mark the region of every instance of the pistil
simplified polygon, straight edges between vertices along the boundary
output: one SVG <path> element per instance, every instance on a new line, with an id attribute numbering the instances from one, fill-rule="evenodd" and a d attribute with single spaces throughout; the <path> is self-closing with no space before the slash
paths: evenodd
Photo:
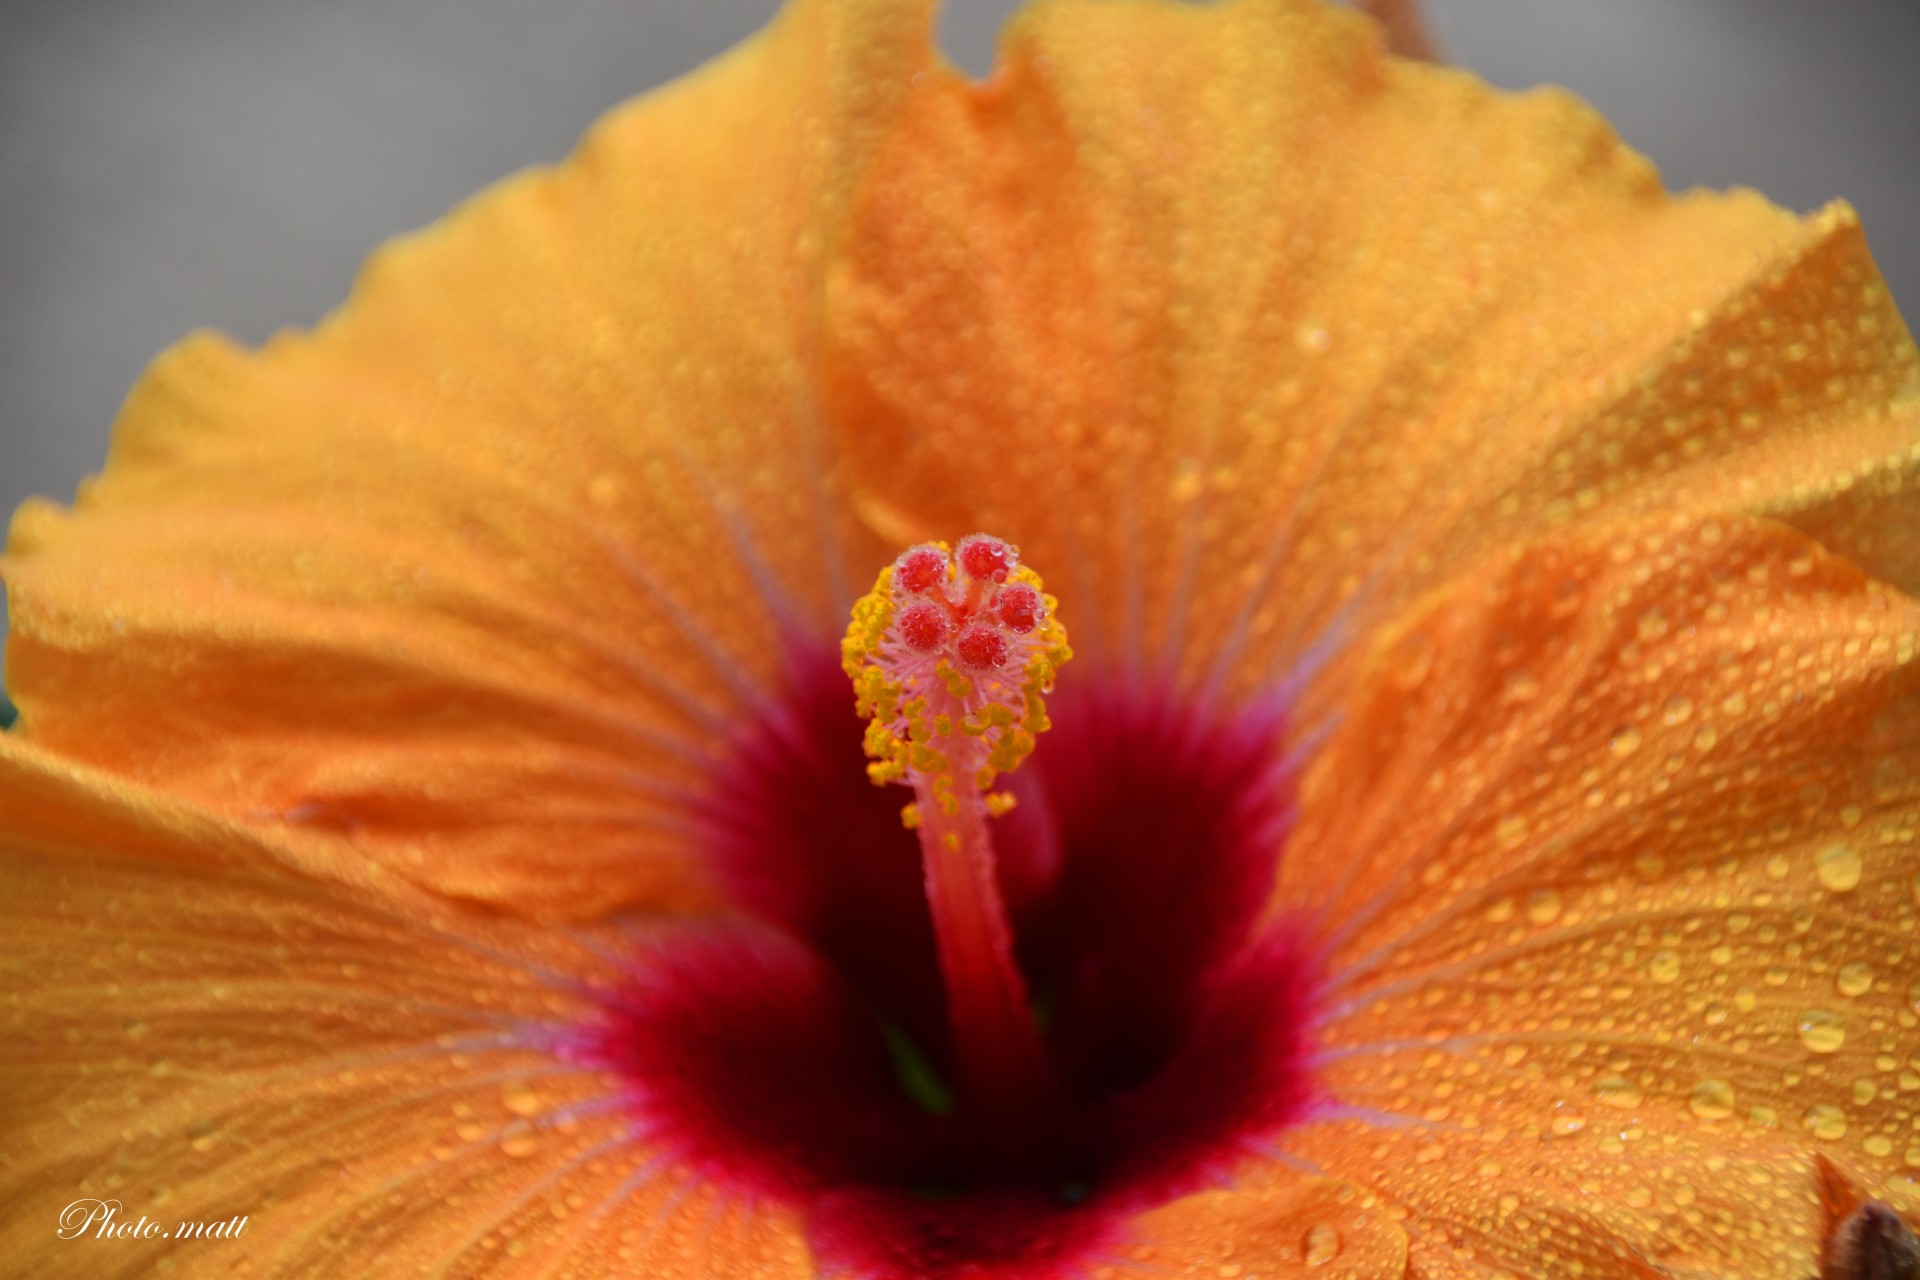
<path id="1" fill-rule="evenodd" d="M 992 820 L 1012 805 L 1012 796 L 992 790 L 998 776 L 1018 766 L 1047 726 L 1043 697 L 1070 651 L 1037 575 L 1019 564 L 1015 548 L 999 539 L 974 534 L 951 551 L 941 543 L 912 547 L 881 573 L 873 591 L 858 603 L 843 648 L 843 664 L 854 683 L 861 713 L 871 719 L 866 738 L 870 775 L 877 784 L 905 783 L 915 792 L 902 817 L 919 835 L 925 884 L 945 985 L 961 1107 L 998 1134 L 1017 1133 L 1043 1123 L 1058 1090 L 1016 956 L 992 838 Z"/>

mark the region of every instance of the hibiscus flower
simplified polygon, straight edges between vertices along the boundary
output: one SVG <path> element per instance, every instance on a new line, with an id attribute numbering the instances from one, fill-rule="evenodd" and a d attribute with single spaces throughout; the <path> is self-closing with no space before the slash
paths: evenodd
<path id="1" fill-rule="evenodd" d="M 163 356 L 129 398 L 105 469 L 70 510 L 30 503 L 11 527 L 8 682 L 22 719 L 0 742 L 0 931 L 8 961 L 0 1249 L 32 1276 L 913 1276 L 1802 1277 L 1901 1274 L 1920 1173 L 1920 674 L 1919 361 L 1845 206 L 1797 219 L 1749 193 L 1675 197 L 1580 104 L 1387 57 L 1366 20 L 1300 0 L 1049 0 L 1014 20 L 996 74 L 972 85 L 938 60 L 916 0 L 794 0 L 767 32 L 696 74 L 612 114 L 565 166 L 516 178 L 376 257 L 340 314 L 253 353 L 201 334 Z M 933 777 L 885 683 L 945 644 L 995 755 L 994 797 Z M 227 1239 L 62 1230 L 72 1206 L 113 1203 L 122 1223 L 247 1222 Z M 922 868 L 920 838 L 976 855 L 960 908 Z M 979 820 L 947 846 L 943 795 Z"/>

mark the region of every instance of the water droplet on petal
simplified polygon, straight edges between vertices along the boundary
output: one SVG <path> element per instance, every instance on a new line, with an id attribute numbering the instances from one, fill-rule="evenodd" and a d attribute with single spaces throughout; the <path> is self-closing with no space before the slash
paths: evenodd
<path id="1" fill-rule="evenodd" d="M 1527 909 L 1528 918 L 1533 923 L 1539 925 L 1549 924 L 1559 917 L 1562 907 L 1561 898 L 1556 891 L 1549 889 L 1535 891 L 1530 897 Z"/>
<path id="2" fill-rule="evenodd" d="M 522 1121 L 515 1121 L 504 1130 L 499 1145 L 501 1151 L 510 1157 L 523 1158 L 534 1153 L 538 1146 L 538 1138 L 531 1126 Z"/>
<path id="3" fill-rule="evenodd" d="M 536 1092 L 524 1081 L 510 1082 L 503 1090 L 502 1097 L 503 1104 L 510 1112 L 525 1117 L 536 1115 L 541 1110 L 541 1102 Z"/>
<path id="4" fill-rule="evenodd" d="M 1846 1116 L 1839 1108 L 1829 1104 L 1821 1103 L 1809 1108 L 1803 1118 L 1803 1125 L 1818 1139 L 1831 1141 L 1844 1137 L 1847 1130 Z"/>
<path id="5" fill-rule="evenodd" d="M 1690 1100 L 1690 1108 L 1697 1117 L 1708 1120 L 1721 1120 L 1730 1116 L 1734 1110 L 1735 1096 L 1731 1085 L 1724 1080 L 1709 1078 L 1698 1082 L 1693 1089 Z"/>
<path id="6" fill-rule="evenodd" d="M 1800 1039 L 1812 1052 L 1824 1054 L 1836 1052 L 1844 1045 L 1846 1032 L 1842 1019 L 1836 1014 L 1826 1009 L 1810 1009 L 1801 1014 L 1798 1025 Z"/>
<path id="7" fill-rule="evenodd" d="M 1852 962 L 1841 967 L 1836 976 L 1836 986 L 1840 993 L 1848 997 L 1857 997 L 1869 991 L 1873 982 L 1873 974 L 1871 966 L 1863 962 Z"/>
<path id="8" fill-rule="evenodd" d="M 1649 975 L 1654 981 L 1662 983 L 1671 983 L 1676 981 L 1680 975 L 1681 961 L 1677 953 L 1671 950 L 1664 949 L 1654 953 L 1649 962 Z"/>
<path id="9" fill-rule="evenodd" d="M 1821 850 L 1815 857 L 1816 874 L 1821 884 L 1831 892 L 1848 892 L 1855 888 L 1861 880 L 1863 867 L 1860 854 L 1848 844 L 1836 843 Z"/>
<path id="10" fill-rule="evenodd" d="M 1521 671 L 1510 674 L 1506 680 L 1504 690 L 1504 700 L 1511 702 L 1529 702 L 1538 696 L 1541 688 L 1537 680 L 1528 673 Z"/>
<path id="11" fill-rule="evenodd" d="M 1594 1087 L 1597 1101 L 1602 1105 L 1617 1109 L 1630 1109 L 1639 1106 L 1643 1100 L 1641 1092 L 1633 1082 L 1622 1076 L 1610 1076 L 1597 1080 Z"/>
<path id="12" fill-rule="evenodd" d="M 1303 1242 L 1303 1257 L 1309 1266 L 1322 1266 L 1331 1262 L 1339 1255 L 1342 1243 L 1338 1231 L 1330 1224 L 1320 1223 L 1310 1228 Z"/>
<path id="13" fill-rule="evenodd" d="M 1633 754 L 1641 744 L 1641 735 L 1638 729 L 1632 726 L 1623 726 L 1613 733 L 1610 743 L 1611 751 L 1616 758 L 1625 758 Z"/>

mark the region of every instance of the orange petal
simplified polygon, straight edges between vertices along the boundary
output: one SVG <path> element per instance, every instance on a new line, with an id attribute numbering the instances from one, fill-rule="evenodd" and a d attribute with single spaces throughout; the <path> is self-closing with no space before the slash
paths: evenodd
<path id="1" fill-rule="evenodd" d="M 780 672 L 783 630 L 836 637 L 851 590 L 887 557 L 838 500 L 812 389 L 820 273 L 853 179 L 914 68 L 930 60 L 925 0 L 796 0 L 768 31 L 693 76 L 611 114 L 564 166 L 509 179 L 437 226 L 380 251 L 344 309 L 309 335 L 282 335 L 256 353 L 203 333 L 164 355 L 131 394 L 106 469 L 69 513 L 39 502 L 20 511 L 4 564 L 12 612 L 7 681 L 33 742 L 260 823 L 330 832 L 342 855 L 365 854 L 435 888 L 553 915 L 700 897 L 675 820 L 730 723 Z"/>
<path id="2" fill-rule="evenodd" d="M 1505 95 L 1458 72 L 1384 58 L 1376 31 L 1359 16 L 1302 0 L 1206 4 L 1049 0 L 1014 20 L 995 77 L 976 87 L 944 74 L 914 96 L 874 170 L 833 283 L 828 385 L 865 512 L 899 542 L 974 524 L 1008 533 L 1049 575 L 1083 652 L 1248 685 L 1285 670 L 1327 634 L 1345 641 L 1477 555 L 1543 529 L 1645 510 L 1759 511 L 1805 522 L 1913 586 L 1912 543 L 1885 530 L 1915 528 L 1910 486 L 1871 482 L 1872 514 L 1820 515 L 1868 475 L 1911 468 L 1920 373 L 1912 344 L 1843 205 L 1802 221 L 1747 192 L 1666 197 L 1653 171 L 1584 106 L 1557 90 Z"/>
<path id="3" fill-rule="evenodd" d="M 1391 1206 L 1376 1195 L 1349 1184 L 1270 1166 L 1240 1171 L 1230 1188 L 1194 1194 L 1142 1215 L 1130 1227 L 1131 1244 L 1116 1251 L 1144 1274 L 1263 1278 L 1313 1277 L 1317 1280 L 1397 1280 L 1406 1271 L 1408 1235 L 1393 1219 Z"/>
<path id="4" fill-rule="evenodd" d="M 79 1278 L 179 1275 L 569 1277 L 678 1274 L 693 1244 L 705 1275 L 810 1276 L 812 1265 L 794 1217 L 775 1207 L 731 1204 L 634 1135 L 611 1081 L 555 1058 L 546 1040 L 591 1010 L 579 987 L 605 975 L 597 949 L 561 930 L 492 923 L 419 894 L 405 907 L 261 868 L 271 851 L 230 846 L 238 865 L 207 865 L 208 834 L 149 832 L 143 858 L 87 853 L 72 844 L 76 831 L 149 824 L 148 805 L 121 812 L 97 800 L 62 813 L 46 789 L 1 776 L 0 933 L 8 939 L 9 980 L 0 1061 L 7 1130 L 0 1168 L 0 1249 L 18 1275 Z M 119 1203 L 115 1222 L 135 1226 L 143 1216 L 176 1239 L 58 1235 L 104 1200 Z M 240 1215 L 247 1223 L 232 1238 L 178 1238 L 180 1223 L 228 1223 Z"/>
<path id="5" fill-rule="evenodd" d="M 1455 1248 L 1496 1270 L 1618 1276 L 1703 1273 L 1800 1280 L 1814 1273 L 1824 1230 L 1814 1157 L 1839 1159 L 1881 1188 L 1920 1177 L 1920 994 L 1913 957 L 1920 917 L 1920 668 L 1920 607 L 1789 530 L 1757 522 L 1667 520 L 1572 536 L 1513 554 L 1446 593 L 1382 642 L 1332 738 L 1302 783 L 1300 824 L 1282 863 L 1275 910 L 1315 923 L 1329 959 L 1322 1081 L 1338 1106 L 1325 1123 L 1286 1134 L 1282 1145 L 1310 1167 L 1383 1190 L 1409 1207 L 1417 1274 L 1446 1274 Z"/>

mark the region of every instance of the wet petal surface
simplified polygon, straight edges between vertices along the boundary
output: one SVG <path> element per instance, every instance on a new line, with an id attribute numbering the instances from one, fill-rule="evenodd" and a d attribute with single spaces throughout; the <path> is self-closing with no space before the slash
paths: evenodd
<path id="1" fill-rule="evenodd" d="M 1920 908 L 1914 878 L 1917 606 L 1795 535 L 1765 525 L 1669 522 L 1522 551 L 1415 617 L 1379 650 L 1377 671 L 1302 787 L 1301 824 L 1281 869 L 1275 909 L 1319 907 L 1331 974 L 1321 1082 L 1353 1115 L 1289 1133 L 1284 1148 L 1339 1178 L 1369 1169 L 1411 1209 L 1419 1274 L 1449 1274 L 1449 1248 L 1519 1273 L 1544 1266 L 1632 1276 L 1634 1262 L 1783 1279 L 1811 1274 L 1819 1246 L 1812 1153 L 1840 1158 L 1879 1187 L 1909 1184 L 1917 1165 L 1914 959 Z"/>

